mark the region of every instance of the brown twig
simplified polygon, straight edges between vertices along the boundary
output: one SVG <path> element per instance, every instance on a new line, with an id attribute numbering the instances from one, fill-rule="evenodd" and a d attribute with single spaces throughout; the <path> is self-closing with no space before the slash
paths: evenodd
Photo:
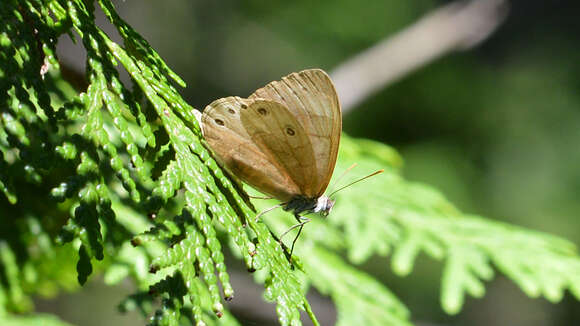
<path id="1" fill-rule="evenodd" d="M 345 114 L 357 105 L 386 86 L 402 78 L 411 72 L 450 52 L 468 49 L 478 44 L 489 36 L 505 19 L 508 7 L 506 0 L 474 0 L 454 2 L 432 12 L 399 33 L 382 41 L 338 66 L 330 73 L 338 93 Z"/>

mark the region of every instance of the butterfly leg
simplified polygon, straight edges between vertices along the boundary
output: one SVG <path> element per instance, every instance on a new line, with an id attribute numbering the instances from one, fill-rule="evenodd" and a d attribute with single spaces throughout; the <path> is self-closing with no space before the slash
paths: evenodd
<path id="1" fill-rule="evenodd" d="M 249 196 L 249 198 L 254 199 L 260 199 L 267 200 L 272 199 L 275 197 L 267 196 Z"/>
<path id="2" fill-rule="evenodd" d="M 300 223 L 300 227 L 298 232 L 292 243 L 290 254 L 290 257 L 292 257 L 293 251 L 295 244 L 299 237 L 303 228 L 304 224 L 310 222 L 310 219 L 306 219 L 306 220 Z"/>
<path id="3" fill-rule="evenodd" d="M 299 230 L 297 234 L 292 243 L 290 254 L 290 258 L 292 256 L 294 247 L 295 244 L 300 235 L 304 225 L 305 224 L 311 221 L 311 219 L 296 214 L 295 217 L 299 223 L 294 225 L 287 230 L 280 236 L 279 241 L 281 245 L 282 243 L 282 239 L 286 234 L 295 229 L 299 227 Z"/>
<path id="4" fill-rule="evenodd" d="M 285 205 L 285 203 L 281 203 L 281 204 L 276 205 L 265 210 L 256 215 L 255 220 L 255 222 L 258 222 L 260 218 L 260 217 L 269 212 L 277 208 L 281 207 Z"/>

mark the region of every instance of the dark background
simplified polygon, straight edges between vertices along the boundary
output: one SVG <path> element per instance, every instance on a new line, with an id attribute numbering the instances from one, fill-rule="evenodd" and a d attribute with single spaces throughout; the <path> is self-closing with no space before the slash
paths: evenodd
<path id="1" fill-rule="evenodd" d="M 507 19 L 491 37 L 474 49 L 445 56 L 381 90 L 344 116 L 344 131 L 352 136 L 372 138 L 394 146 L 405 158 L 404 174 L 410 180 L 428 183 L 438 188 L 463 211 L 562 236 L 578 244 L 579 230 L 580 160 L 580 5 L 577 1 L 527 1 L 512 1 Z M 349 58 L 412 24 L 424 15 L 447 2 L 422 0 L 413 1 L 383 0 L 361 1 L 126 1 L 117 3 L 119 14 L 141 33 L 188 85 L 181 93 L 192 106 L 201 109 L 216 98 L 232 95 L 247 96 L 256 88 L 291 72 L 311 67 L 320 67 L 329 71 Z M 562 303 L 552 304 L 543 299 L 529 299 L 512 283 L 498 275 L 489 285 L 484 299 L 469 298 L 459 316 L 445 316 L 439 304 L 441 265 L 421 256 L 413 274 L 403 279 L 393 276 L 385 259 L 377 259 L 363 267 L 370 273 L 383 280 L 411 310 L 413 321 L 420 325 L 580 325 L 580 304 L 567 294 Z M 112 303 L 130 292 L 130 287 L 104 291 L 96 282 L 81 294 L 61 297 L 58 301 L 40 302 L 40 309 L 59 309 L 58 315 L 80 325 L 101 325 L 96 316 L 115 323 L 106 313 L 115 314 Z M 65 66 L 80 73 L 84 71 L 83 58 L 67 39 L 62 39 L 59 54 Z M 74 315 L 79 303 L 93 306 L 90 319 Z M 274 310 L 257 296 L 244 299 L 246 305 L 253 302 L 256 308 Z M 120 318 L 118 324 L 143 324 L 137 316 Z M 251 320 L 253 312 L 234 304 L 233 310 Z M 252 281 L 243 275 L 238 282 L 240 287 Z M 93 302 L 103 302 L 104 312 L 98 312 Z M 322 312 L 333 321 L 332 308 Z M 74 308 L 66 309 L 66 302 L 74 302 Z M 110 26 L 102 22 L 103 29 L 111 31 Z"/>

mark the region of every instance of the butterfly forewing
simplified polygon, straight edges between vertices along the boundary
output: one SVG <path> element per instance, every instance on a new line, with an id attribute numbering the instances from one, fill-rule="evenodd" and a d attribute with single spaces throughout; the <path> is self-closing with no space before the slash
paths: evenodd
<path id="1" fill-rule="evenodd" d="M 341 111 L 337 95 L 331 80 L 324 71 L 317 69 L 311 69 L 287 75 L 280 81 L 274 81 L 254 92 L 249 98 L 263 98 L 279 102 L 284 104 L 304 129 L 310 141 L 314 155 L 317 176 L 315 180 L 308 180 L 307 184 L 297 184 L 304 191 L 303 195 L 310 197 L 317 197 L 323 194 L 330 180 L 336 161 L 341 131 Z"/>
<path id="2" fill-rule="evenodd" d="M 287 175 L 298 187 L 300 191 L 293 195 L 312 195 L 307 193 L 309 184 L 317 182 L 316 165 L 312 145 L 309 138 L 304 129 L 289 110 L 281 103 L 260 99 L 256 99 L 240 116 L 242 123 L 254 143 L 269 157 L 273 158 L 277 165 L 281 167 L 282 174 Z"/>

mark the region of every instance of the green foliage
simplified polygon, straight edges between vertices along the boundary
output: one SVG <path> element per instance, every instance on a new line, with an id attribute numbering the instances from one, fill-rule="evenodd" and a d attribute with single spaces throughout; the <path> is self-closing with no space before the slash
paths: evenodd
<path id="1" fill-rule="evenodd" d="M 553 302 L 561 301 L 564 290 L 569 289 L 575 297 L 580 298 L 579 286 L 580 258 L 573 243 L 560 238 L 489 220 L 476 216 L 462 214 L 443 198 L 441 194 L 426 185 L 410 183 L 395 175 L 374 179 L 378 183 L 375 189 L 390 189 L 371 195 L 359 189 L 350 189 L 341 194 L 347 198 L 349 203 L 359 203 L 365 200 L 365 205 L 353 205 L 342 209 L 332 216 L 331 224 L 344 228 L 349 258 L 358 264 L 375 254 L 386 255 L 392 250 L 392 270 L 402 276 L 411 272 L 416 256 L 422 251 L 436 259 L 445 259 L 441 299 L 442 306 L 449 314 L 457 313 L 463 304 L 465 292 L 477 297 L 484 295 L 484 286 L 481 280 L 489 280 L 493 275 L 492 264 L 517 284 L 530 297 L 543 296 Z M 377 152 L 376 144 L 360 147 L 366 157 Z M 360 238 L 373 239 L 374 243 L 360 248 Z M 366 216 L 364 220 L 352 220 L 355 213 Z M 378 210 L 383 214 L 372 214 Z"/>
<path id="2" fill-rule="evenodd" d="M 130 276 L 139 290 L 120 304 L 121 311 L 138 310 L 154 325 L 239 325 L 222 301 L 235 298 L 223 254 L 226 247 L 265 285 L 265 299 L 276 303 L 276 311 L 281 325 L 300 325 L 303 310 L 316 326 L 318 322 L 304 294 L 312 287 L 331 297 L 338 310 L 338 325 L 410 325 L 408 310 L 384 285 L 355 267 L 375 256 L 392 255 L 392 269 L 399 275 L 409 274 L 420 251 L 444 262 L 441 302 L 446 312 L 457 313 L 466 295 L 483 296 L 484 282 L 493 276 L 492 264 L 534 298 L 541 295 L 556 303 L 567 289 L 580 298 L 580 260 L 573 245 L 565 240 L 461 213 L 431 187 L 407 182 L 398 173 L 403 162 L 395 151 L 380 143 L 343 137 L 337 169 L 339 173 L 354 161 L 360 165 L 357 171 L 370 172 L 384 167 L 385 173 L 337 193 L 337 206 L 326 222 L 316 217 L 306 226 L 291 260 L 276 238 L 292 224 L 292 217 L 282 212 L 269 213 L 263 221 L 254 221 L 254 209 L 245 192 L 218 167 L 203 143 L 192 109 L 171 84 L 186 85 L 170 70 L 148 43 L 118 16 L 110 0 L 97 1 L 98 8 L 85 1 L 5 0 L 0 6 L 0 82 L 0 153 L 0 189 L 3 194 L 0 204 L 0 320 L 4 324 L 65 324 L 45 315 L 20 317 L 15 314 L 33 311 L 31 295 L 52 295 L 63 289 L 72 290 L 96 272 L 103 272 L 106 283 L 115 284 Z M 63 77 L 55 53 L 56 41 L 63 33 L 80 41 L 87 52 L 87 88 L 78 94 Z M 94 10 L 102 10 L 123 40 L 123 46 L 112 41 L 95 23 Z M 133 88 L 122 83 L 118 71 L 121 67 L 129 73 Z"/>
<path id="3" fill-rule="evenodd" d="M 493 266 L 512 280 L 530 297 L 544 297 L 552 302 L 561 301 L 564 290 L 569 290 L 576 298 L 580 298 L 580 258 L 573 244 L 561 238 L 461 213 L 438 192 L 429 186 L 407 182 L 398 174 L 402 162 L 393 150 L 381 144 L 366 140 L 355 140 L 343 136 L 336 172 L 344 171 L 350 162 L 359 162 L 357 169 L 369 172 L 385 167 L 384 173 L 365 181 L 364 185 L 357 184 L 338 193 L 335 208 L 326 221 L 315 220 L 305 227 L 297 250 L 311 285 L 321 292 L 330 295 L 337 307 L 339 325 L 365 324 L 369 325 L 408 324 L 408 311 L 389 291 L 360 271 L 354 270 L 350 263 L 361 264 L 376 256 L 391 256 L 391 268 L 397 275 L 404 276 L 412 271 L 415 258 L 422 252 L 433 258 L 444 261 L 441 296 L 442 307 L 449 314 L 459 313 L 467 293 L 477 298 L 484 295 L 484 282 L 494 276 Z M 286 214 L 270 214 L 266 219 L 273 229 L 282 232 L 294 223 Z M 346 251 L 347 259 L 342 259 L 334 253 Z M 293 240 L 291 234 L 285 241 Z"/>
<path id="4" fill-rule="evenodd" d="M 162 304 L 152 320 L 152 324 L 177 324 L 183 316 L 200 325 L 224 314 L 218 281 L 227 300 L 233 296 L 216 227 L 220 227 L 236 244 L 248 268 L 254 268 L 254 254 L 259 266 L 270 269 L 272 299 L 278 302 L 281 320 L 295 324 L 299 319 L 298 309 L 306 309 L 307 303 L 302 292 L 285 281 L 293 279 L 289 266 L 280 267 L 285 257 L 265 227 L 251 224 L 249 229 L 241 225 L 252 213 L 252 206 L 223 173 L 200 141 L 199 130 L 192 109 L 169 83 L 169 78 L 183 86 L 183 82 L 164 64 L 154 50 L 117 15 L 110 1 L 97 2 L 123 39 L 124 48 L 113 42 L 95 23 L 92 5 L 81 1 L 13 2 L 2 5 L 2 17 L 10 23 L 2 30 L 3 58 L 12 60 L 2 67 L 4 76 L 12 75 L 20 78 L 3 78 L 2 97 L 9 110 L 3 113 L 2 136 L 3 168 L 2 188 L 8 201 L 8 210 L 16 211 L 16 223 L 28 214 L 37 217 L 47 213 L 40 207 L 31 207 L 12 186 L 59 185 L 50 189 L 38 189 L 37 198 L 52 196 L 50 207 L 62 218 L 51 230 L 39 223 L 37 233 L 50 232 L 47 239 L 58 239 L 59 244 L 72 243 L 78 250 L 77 270 L 79 283 L 83 284 L 94 270 L 94 260 L 104 260 L 106 251 L 111 252 L 112 263 L 108 275 L 110 280 L 118 280 L 127 270 L 120 270 L 115 259 L 142 268 L 144 259 L 151 262 L 151 273 L 164 268 L 164 278 L 153 279 L 133 270 L 140 287 L 162 297 Z M 71 34 L 75 30 L 87 52 L 87 91 L 80 94 L 49 94 L 49 89 L 61 79 L 54 53 L 55 39 L 64 32 Z M 3 272 L 6 290 L 2 292 L 7 311 L 30 310 L 30 304 L 22 289 L 24 283 L 20 261 L 27 263 L 31 243 L 20 243 L 19 234 L 2 235 Z M 121 256 L 129 240 L 144 229 L 139 229 L 147 215 L 158 215 L 158 222 L 148 231 L 132 239 L 135 245 L 151 241 L 157 245 L 131 257 Z M 136 87 L 130 91 L 121 81 L 116 67 L 120 64 L 126 69 Z M 120 219 L 112 204 L 134 211 L 133 218 Z M 250 234 L 256 237 L 261 249 L 258 255 Z M 60 95 L 61 105 L 50 97 Z M 20 31 L 30 32 L 27 40 Z M 22 234 L 30 234 L 32 230 L 22 230 Z M 45 51 L 38 54 L 37 45 Z M 30 21 L 41 26 L 29 26 Z"/>
<path id="5" fill-rule="evenodd" d="M 0 322 L 5 326 L 71 326 L 71 324 L 65 322 L 60 320 L 54 316 L 46 314 L 35 314 L 37 315 L 24 317 L 22 316 L 11 316 L 7 318 L 0 318 Z"/>

